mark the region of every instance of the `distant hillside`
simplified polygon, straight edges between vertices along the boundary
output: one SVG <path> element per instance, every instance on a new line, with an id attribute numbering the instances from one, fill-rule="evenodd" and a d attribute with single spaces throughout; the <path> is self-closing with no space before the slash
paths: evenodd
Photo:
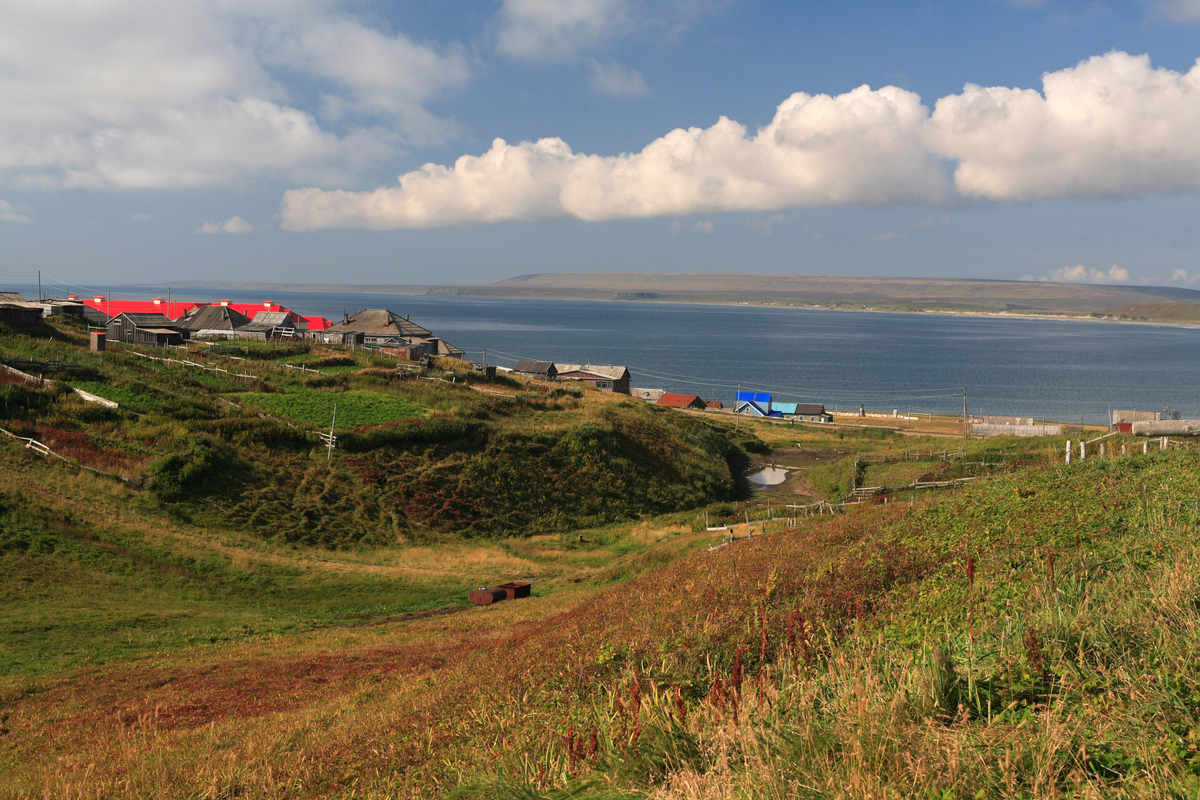
<path id="1" fill-rule="evenodd" d="M 1185 302 L 1156 302 L 1152 303 L 1137 303 L 1112 309 L 1108 313 L 1112 315 L 1123 316 L 1134 319 L 1145 319 L 1186 322 L 1200 322 L 1200 304 Z"/>
<path id="2" fill-rule="evenodd" d="M 430 288 L 429 294 L 462 296 L 528 297 L 669 302 L 738 303 L 846 308 L 870 308 L 888 311 L 949 311 L 1082 314 L 1120 314 L 1120 306 L 1146 306 L 1138 315 L 1153 319 L 1193 319 L 1192 314 L 1200 314 L 1200 291 L 1167 287 L 1145 287 L 931 278 L 893 278 L 798 275 L 611 273 L 525 275 L 483 286 L 447 286 Z"/>
<path id="3" fill-rule="evenodd" d="M 1171 287 L 1095 285 L 1023 281 L 715 273 L 551 273 L 519 276 L 486 285 L 399 285 L 212 283 L 175 284 L 176 288 L 327 292 L 588 300 L 772 305 L 904 312 L 1058 314 L 1169 322 L 1200 322 L 1200 291 Z"/>

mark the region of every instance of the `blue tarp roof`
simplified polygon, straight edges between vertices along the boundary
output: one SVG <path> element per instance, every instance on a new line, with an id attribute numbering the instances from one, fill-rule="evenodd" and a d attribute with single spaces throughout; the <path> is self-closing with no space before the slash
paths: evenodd
<path id="1" fill-rule="evenodd" d="M 746 391 L 737 392 L 737 401 L 753 402 L 762 405 L 767 405 L 771 403 L 771 395 L 767 393 L 758 393 Z"/>

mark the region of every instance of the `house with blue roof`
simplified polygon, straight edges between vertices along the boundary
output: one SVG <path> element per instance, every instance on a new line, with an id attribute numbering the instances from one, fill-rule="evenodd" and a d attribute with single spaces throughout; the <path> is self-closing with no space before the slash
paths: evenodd
<path id="1" fill-rule="evenodd" d="M 765 417 L 780 417 L 781 413 L 772 410 L 771 395 L 767 393 L 759 393 L 747 391 L 738 391 L 735 412 L 741 414 L 745 413 Z"/>

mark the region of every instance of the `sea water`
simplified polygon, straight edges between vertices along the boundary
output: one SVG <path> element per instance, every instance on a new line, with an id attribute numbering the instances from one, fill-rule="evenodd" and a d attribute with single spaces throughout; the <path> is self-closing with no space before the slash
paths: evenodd
<path id="1" fill-rule="evenodd" d="M 425 296 L 417 295 L 223 290 L 220 295 L 242 303 L 272 300 L 307 315 L 321 315 L 337 321 L 364 308 L 389 308 L 466 351 L 468 359 L 501 365 L 510 367 L 518 359 L 629 366 L 634 386 L 668 389 L 731 403 L 737 388 L 771 393 L 776 401 L 824 403 L 829 409 L 940 413 L 962 414 L 964 387 L 970 413 L 1104 424 L 1110 408 L 1181 411 L 1185 417 L 1200 418 L 1200 328 L 1096 321 L 841 311 L 750 306 Z M 213 301 L 191 291 L 175 293 L 178 300 Z"/>

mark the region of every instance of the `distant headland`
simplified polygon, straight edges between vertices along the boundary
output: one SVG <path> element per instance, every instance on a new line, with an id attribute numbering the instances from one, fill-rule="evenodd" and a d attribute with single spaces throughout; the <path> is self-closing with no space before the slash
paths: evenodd
<path id="1" fill-rule="evenodd" d="M 736 304 L 915 313 L 945 313 L 1084 318 L 1181 324 L 1200 323 L 1200 291 L 1173 287 L 1107 285 L 995 280 L 715 273 L 612 273 L 548 273 L 519 276 L 494 283 L 478 285 L 449 285 L 204 283 L 176 284 L 177 288 L 218 287 L 240 289 L 417 294 L 441 296 L 594 300 L 607 301 Z"/>

